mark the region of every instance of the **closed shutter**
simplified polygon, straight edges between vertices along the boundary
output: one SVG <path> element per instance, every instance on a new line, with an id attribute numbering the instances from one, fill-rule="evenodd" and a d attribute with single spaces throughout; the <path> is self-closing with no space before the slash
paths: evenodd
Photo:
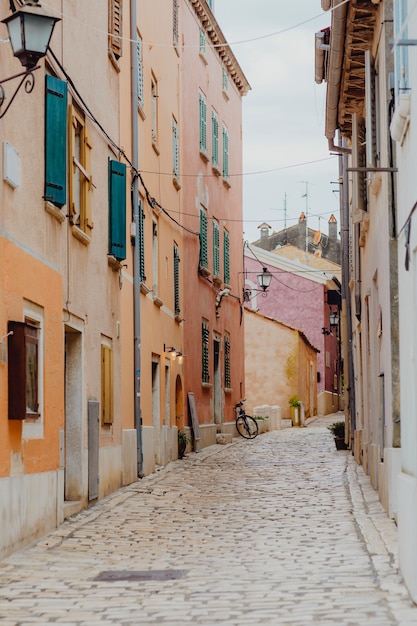
<path id="1" fill-rule="evenodd" d="M 217 223 L 213 221 L 213 275 L 217 278 L 220 274 L 220 238 L 219 227 Z"/>
<path id="2" fill-rule="evenodd" d="M 217 114 L 213 109 L 212 114 L 212 164 L 217 167 L 218 164 L 218 118 Z"/>
<path id="3" fill-rule="evenodd" d="M 201 209 L 200 212 L 200 266 L 206 268 L 208 267 L 207 240 L 207 217 L 205 211 Z"/>
<path id="4" fill-rule="evenodd" d="M 174 312 L 177 317 L 180 313 L 180 301 L 179 280 L 180 279 L 179 272 L 179 265 L 180 261 L 178 248 L 174 244 Z"/>
<path id="5" fill-rule="evenodd" d="M 207 139 L 206 132 L 207 134 L 206 123 L 206 101 L 204 95 L 200 92 L 199 96 L 200 118 L 200 150 L 206 153 L 207 145 Z"/>
<path id="6" fill-rule="evenodd" d="M 224 252 L 223 250 L 224 256 L 224 282 L 226 285 L 230 284 L 230 246 L 229 233 L 226 231 L 224 231 Z"/>
<path id="7" fill-rule="evenodd" d="M 138 88 L 138 104 L 142 109 L 144 105 L 144 85 L 143 62 L 143 45 L 141 37 L 138 34 L 137 45 L 137 66 Z"/>
<path id="8" fill-rule="evenodd" d="M 209 383 L 210 376 L 209 375 L 209 328 L 207 322 L 203 321 L 202 326 L 202 382 Z"/>
<path id="9" fill-rule="evenodd" d="M 140 282 L 146 282 L 145 268 L 144 247 L 144 215 L 143 204 L 142 200 L 139 200 L 139 234 L 138 232 L 139 240 L 138 251 L 139 259 Z"/>
<path id="10" fill-rule="evenodd" d="M 102 385 L 102 404 L 101 408 L 102 416 L 102 424 L 112 424 L 114 419 L 113 412 L 113 351 L 109 346 L 103 345 L 101 347 L 101 363 Z"/>
<path id="11" fill-rule="evenodd" d="M 228 180 L 229 174 L 229 142 L 228 131 L 226 127 L 224 127 L 223 130 L 223 177 Z"/>
<path id="12" fill-rule="evenodd" d="M 53 76 L 46 75 L 45 96 L 45 199 L 58 206 L 63 206 L 66 202 L 67 158 L 67 83 Z"/>
<path id="13" fill-rule="evenodd" d="M 113 53 L 116 59 L 120 58 L 122 54 L 122 0 L 109 0 L 109 22 L 110 44 L 110 49 Z"/>
<path id="14" fill-rule="evenodd" d="M 224 339 L 224 387 L 230 389 L 231 387 L 231 383 L 230 360 L 230 338 L 226 335 Z"/>
<path id="15" fill-rule="evenodd" d="M 109 254 L 113 255 L 118 261 L 126 259 L 126 165 L 117 161 L 109 160 Z"/>

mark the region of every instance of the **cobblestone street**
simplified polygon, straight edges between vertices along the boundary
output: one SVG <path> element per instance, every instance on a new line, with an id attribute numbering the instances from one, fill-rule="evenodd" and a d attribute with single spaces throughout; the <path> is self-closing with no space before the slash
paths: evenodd
<path id="1" fill-rule="evenodd" d="M 217 445 L 192 454 L 155 474 L 121 490 L 104 501 L 68 521 L 35 544 L 1 562 L 0 623 L 5 626 L 55 623 L 69 625 L 181 624 L 242 626 L 270 624 L 294 626 L 323 625 L 356 626 L 409 626 L 417 624 L 417 607 L 412 603 L 398 573 L 395 524 L 388 520 L 369 481 L 348 451 L 336 452 L 332 436 L 326 428 L 332 417 L 314 420 L 305 428 L 269 432 L 252 441 L 236 439 L 228 446 Z"/>

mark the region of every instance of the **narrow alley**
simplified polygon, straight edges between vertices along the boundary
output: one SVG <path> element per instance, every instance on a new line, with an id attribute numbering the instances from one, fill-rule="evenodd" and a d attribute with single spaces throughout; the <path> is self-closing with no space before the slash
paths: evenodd
<path id="1" fill-rule="evenodd" d="M 327 427 L 333 416 L 314 420 L 304 429 L 293 428 L 266 433 L 252 441 L 236 439 L 229 446 L 211 446 L 174 463 L 159 472 L 121 490 L 69 520 L 35 544 L 0 562 L 0 621 L 3 626 L 43 624 L 77 625 L 180 624 L 241 626 L 267 624 L 295 626 L 319 625 L 358 626 L 410 626 L 417 623 L 417 609 L 410 599 L 398 571 L 395 524 L 387 518 L 368 479 L 354 461 L 349 451 L 337 452 Z"/>

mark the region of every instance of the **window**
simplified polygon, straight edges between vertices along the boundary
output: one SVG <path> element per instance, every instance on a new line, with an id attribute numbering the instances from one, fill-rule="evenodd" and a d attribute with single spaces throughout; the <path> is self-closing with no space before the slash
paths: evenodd
<path id="1" fill-rule="evenodd" d="M 8 325 L 8 374 L 8 392 L 9 396 L 8 411 L 8 418 L 14 420 L 23 420 L 29 418 L 38 418 L 40 414 L 39 400 L 40 388 L 39 384 L 41 363 L 39 347 L 40 327 L 37 322 L 26 318 L 24 322 L 16 322 L 10 321 Z"/>
<path id="2" fill-rule="evenodd" d="M 206 38 L 205 31 L 202 29 L 200 29 L 199 42 L 199 48 L 200 54 L 204 56 L 206 52 Z"/>
<path id="3" fill-rule="evenodd" d="M 220 235 L 219 226 L 217 222 L 213 220 L 212 225 L 213 234 L 212 232 L 213 239 L 212 241 L 213 249 L 213 277 L 220 277 Z"/>
<path id="4" fill-rule="evenodd" d="M 223 172 L 222 172 L 224 180 L 228 180 L 229 176 L 229 144 L 228 129 L 223 125 Z"/>
<path id="5" fill-rule="evenodd" d="M 176 244 L 174 244 L 174 312 L 175 316 L 180 316 L 180 276 L 179 269 L 180 261 L 179 252 L 178 248 Z"/>
<path id="6" fill-rule="evenodd" d="M 212 165 L 217 168 L 219 164 L 218 151 L 219 137 L 219 133 L 218 116 L 216 111 L 212 108 Z"/>
<path id="7" fill-rule="evenodd" d="M 179 40 L 179 29 L 178 8 L 178 0 L 173 0 L 173 42 L 175 46 L 178 46 Z"/>
<path id="8" fill-rule="evenodd" d="M 230 244 L 229 233 L 225 229 L 224 234 L 224 248 L 223 252 L 224 270 L 224 283 L 229 286 L 230 282 Z"/>
<path id="9" fill-rule="evenodd" d="M 408 50 L 408 46 L 404 45 L 394 45 L 395 77 L 395 93 L 397 101 L 401 92 L 407 92 L 409 88 L 409 71 Z M 407 8 L 407 0 L 394 0 L 394 35 L 395 39 L 406 40 L 408 37 L 408 32 L 407 23 L 408 19 Z"/>
<path id="10" fill-rule="evenodd" d="M 228 92 L 228 89 L 229 79 L 227 70 L 223 66 L 222 71 L 222 86 L 223 92 Z"/>
<path id="11" fill-rule="evenodd" d="M 144 81 L 143 58 L 143 44 L 141 36 L 137 32 L 137 41 L 136 45 L 137 55 L 137 69 L 138 91 L 138 107 L 143 110 L 144 104 Z"/>
<path id="12" fill-rule="evenodd" d="M 71 223 L 77 226 L 83 231 L 89 235 L 93 225 L 91 210 L 92 190 L 93 186 L 91 172 L 91 150 L 92 146 L 88 135 L 84 116 L 73 106 L 71 110 L 70 145 L 70 156 L 71 170 L 69 179 L 70 185 L 70 209 Z"/>
<path id="13" fill-rule="evenodd" d="M 158 223 L 155 217 L 152 224 L 152 248 L 153 270 L 153 295 L 154 299 L 158 297 L 158 287 L 159 265 L 159 250 L 158 227 Z"/>
<path id="14" fill-rule="evenodd" d="M 113 370 L 113 353 L 112 349 L 109 345 L 103 344 L 101 346 L 101 419 L 102 425 L 109 425 L 113 423 L 114 419 L 114 413 L 113 390 L 114 383 Z"/>
<path id="15" fill-rule="evenodd" d="M 109 51 L 112 57 L 117 61 L 122 56 L 122 0 L 109 0 Z"/>
<path id="16" fill-rule="evenodd" d="M 202 383 L 209 383 L 210 379 L 209 372 L 209 325 L 207 320 L 203 320 L 202 325 Z"/>
<path id="17" fill-rule="evenodd" d="M 231 374 L 230 367 L 231 363 L 230 354 L 230 336 L 227 334 L 225 334 L 224 339 L 224 387 L 230 390 L 231 386 Z"/>
<path id="18" fill-rule="evenodd" d="M 138 241 L 137 252 L 136 252 L 139 256 L 139 272 L 140 274 L 139 279 L 143 284 L 146 280 L 145 269 L 144 246 L 145 237 L 144 232 L 144 215 L 143 202 L 142 198 L 139 198 L 139 224 Z"/>
<path id="19" fill-rule="evenodd" d="M 201 268 L 208 269 L 208 252 L 207 229 L 207 216 L 206 212 L 204 208 L 200 208 L 200 258 L 199 263 Z"/>
<path id="20" fill-rule="evenodd" d="M 114 160 L 109 160 L 108 172 L 109 178 L 109 231 L 108 252 L 119 261 L 126 259 L 126 165 Z"/>
<path id="21" fill-rule="evenodd" d="M 152 113 L 152 141 L 153 145 L 157 145 L 158 133 L 158 88 L 156 78 L 152 75 L 151 82 L 151 91 Z"/>
<path id="22" fill-rule="evenodd" d="M 206 154 L 207 150 L 207 133 L 206 126 L 207 128 L 206 115 L 207 107 L 206 102 L 206 98 L 200 90 L 199 97 L 199 109 L 200 131 L 200 151 Z"/>
<path id="23" fill-rule="evenodd" d="M 60 207 L 66 204 L 67 156 L 67 83 L 51 75 L 46 75 L 45 96 L 45 186 L 44 199 Z"/>
<path id="24" fill-rule="evenodd" d="M 178 124 L 174 117 L 172 120 L 172 159 L 173 177 L 178 189 L 179 183 L 179 141 Z"/>

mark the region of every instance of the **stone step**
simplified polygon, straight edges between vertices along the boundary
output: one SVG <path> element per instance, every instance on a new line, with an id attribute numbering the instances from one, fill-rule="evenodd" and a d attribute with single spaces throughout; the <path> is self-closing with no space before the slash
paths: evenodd
<path id="1" fill-rule="evenodd" d="M 218 433 L 216 436 L 216 443 L 219 444 L 223 445 L 231 443 L 233 438 L 231 433 Z"/>

